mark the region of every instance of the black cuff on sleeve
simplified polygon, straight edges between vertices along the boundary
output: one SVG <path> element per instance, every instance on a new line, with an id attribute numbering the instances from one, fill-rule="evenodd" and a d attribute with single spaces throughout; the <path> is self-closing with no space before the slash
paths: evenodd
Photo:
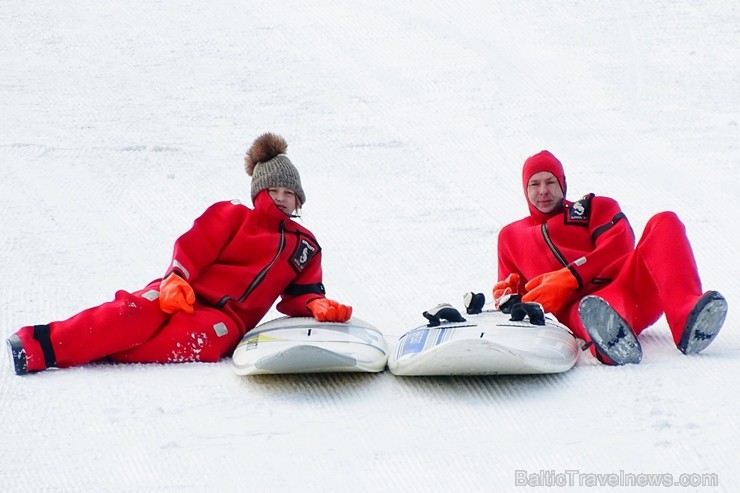
<path id="1" fill-rule="evenodd" d="M 291 284 L 284 290 L 283 294 L 291 296 L 298 296 L 308 294 L 314 294 L 325 295 L 325 288 L 323 283 L 314 283 L 312 284 Z"/>

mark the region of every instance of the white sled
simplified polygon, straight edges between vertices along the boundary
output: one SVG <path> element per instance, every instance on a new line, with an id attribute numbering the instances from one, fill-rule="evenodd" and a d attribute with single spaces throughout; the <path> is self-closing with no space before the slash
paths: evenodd
<path id="1" fill-rule="evenodd" d="M 232 358 L 233 370 L 239 375 L 340 372 L 379 372 L 384 370 L 388 357 L 387 344 L 381 332 L 369 324 L 356 318 L 352 318 L 346 323 L 321 322 L 309 317 L 282 317 L 259 325 L 244 336 L 234 351 Z"/>
<path id="2" fill-rule="evenodd" d="M 577 341 L 569 329 L 549 316 L 545 316 L 545 326 L 531 325 L 526 317 L 523 321 L 510 321 L 510 316 L 499 311 L 485 311 L 476 315 L 464 315 L 466 322 L 443 322 L 437 327 L 420 326 L 401 336 L 396 347 L 389 356 L 388 365 L 391 372 L 400 376 L 536 374 L 565 372 L 574 366 L 578 355 Z"/>

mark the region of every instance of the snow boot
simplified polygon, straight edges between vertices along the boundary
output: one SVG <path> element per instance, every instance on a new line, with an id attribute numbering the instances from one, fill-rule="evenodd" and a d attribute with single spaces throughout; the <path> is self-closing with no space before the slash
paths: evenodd
<path id="1" fill-rule="evenodd" d="M 615 365 L 636 364 L 640 362 L 642 357 L 641 345 L 629 324 L 603 299 L 597 296 L 587 296 L 581 300 L 578 310 L 579 316 L 585 328 L 598 351 Z"/>
<path id="2" fill-rule="evenodd" d="M 56 358 L 50 338 L 50 329 L 49 325 L 36 325 L 32 326 L 27 326 L 22 328 L 8 338 L 7 342 L 10 358 L 17 375 L 22 375 L 33 372 L 45 370 L 52 367 L 56 367 Z"/>
<path id="3" fill-rule="evenodd" d="M 23 375 L 27 373 L 27 362 L 24 349 L 20 339 L 16 334 L 12 334 L 7 340 L 7 344 L 10 360 L 16 374 L 17 375 Z"/>
<path id="4" fill-rule="evenodd" d="M 680 351 L 687 355 L 697 353 L 705 349 L 715 339 L 723 324 L 727 314 L 728 306 L 724 297 L 718 291 L 707 291 L 699 299 L 690 312 L 680 340 L 677 346 Z"/>

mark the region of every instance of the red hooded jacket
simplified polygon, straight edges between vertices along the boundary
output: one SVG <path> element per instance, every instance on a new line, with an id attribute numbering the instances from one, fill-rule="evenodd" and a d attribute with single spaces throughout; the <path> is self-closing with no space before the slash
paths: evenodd
<path id="1" fill-rule="evenodd" d="M 254 211 L 237 201 L 215 203 L 194 221 L 193 227 L 176 240 L 172 260 L 165 277 L 174 271 L 189 282 L 195 292 L 198 303 L 220 309 L 230 315 L 238 324 L 242 334 L 254 327 L 267 312 L 278 297 L 283 296 L 276 309 L 289 316 L 312 316 L 305 303 L 315 298 L 324 297 L 321 263 L 321 248 L 311 232 L 288 217 L 276 207 L 266 190 L 255 196 Z"/>
<path id="2" fill-rule="evenodd" d="M 517 273 L 521 276 L 520 293 L 524 295 L 524 285 L 538 275 L 567 267 L 578 281 L 579 288 L 572 293 L 566 303 L 576 300 L 612 281 L 624 263 L 624 257 L 634 250 L 635 236 L 626 217 L 615 200 L 590 194 L 573 203 L 563 199 L 563 205 L 550 214 L 544 214 L 532 205 L 527 196 L 527 184 L 531 176 L 542 171 L 548 171 L 557 178 L 564 196 L 567 188 L 562 164 L 549 151 L 543 151 L 527 159 L 524 165 L 522 177 L 525 197 L 529 205 L 530 215 L 504 227 L 498 237 L 498 280 L 504 279 L 511 273 Z"/>

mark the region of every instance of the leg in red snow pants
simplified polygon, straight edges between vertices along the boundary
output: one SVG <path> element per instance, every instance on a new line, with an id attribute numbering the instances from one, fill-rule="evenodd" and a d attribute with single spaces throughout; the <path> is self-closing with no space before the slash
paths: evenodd
<path id="1" fill-rule="evenodd" d="M 23 345 L 28 371 L 44 370 L 48 366 L 67 367 L 80 365 L 106 357 L 123 362 L 160 362 L 216 361 L 233 350 L 240 339 L 240 333 L 236 323 L 227 315 L 216 309 L 196 304 L 192 316 L 181 311 L 170 316 L 159 309 L 158 280 L 142 290 L 132 293 L 121 290 L 116 293 L 114 300 L 83 311 L 65 321 L 53 322 L 47 325 L 22 327 L 16 334 Z"/>
<path id="2" fill-rule="evenodd" d="M 634 252 L 626 257 L 625 263 L 614 281 L 607 286 L 593 293 L 607 301 L 630 325 L 636 335 L 653 324 L 665 313 L 675 344 L 679 342 L 689 313 L 703 293 L 693 253 L 682 222 L 674 212 L 662 212 L 652 217 L 648 222 Z M 578 315 L 578 300 L 563 309 L 564 316 L 560 320 L 574 331 L 577 337 L 591 341 Z"/>

